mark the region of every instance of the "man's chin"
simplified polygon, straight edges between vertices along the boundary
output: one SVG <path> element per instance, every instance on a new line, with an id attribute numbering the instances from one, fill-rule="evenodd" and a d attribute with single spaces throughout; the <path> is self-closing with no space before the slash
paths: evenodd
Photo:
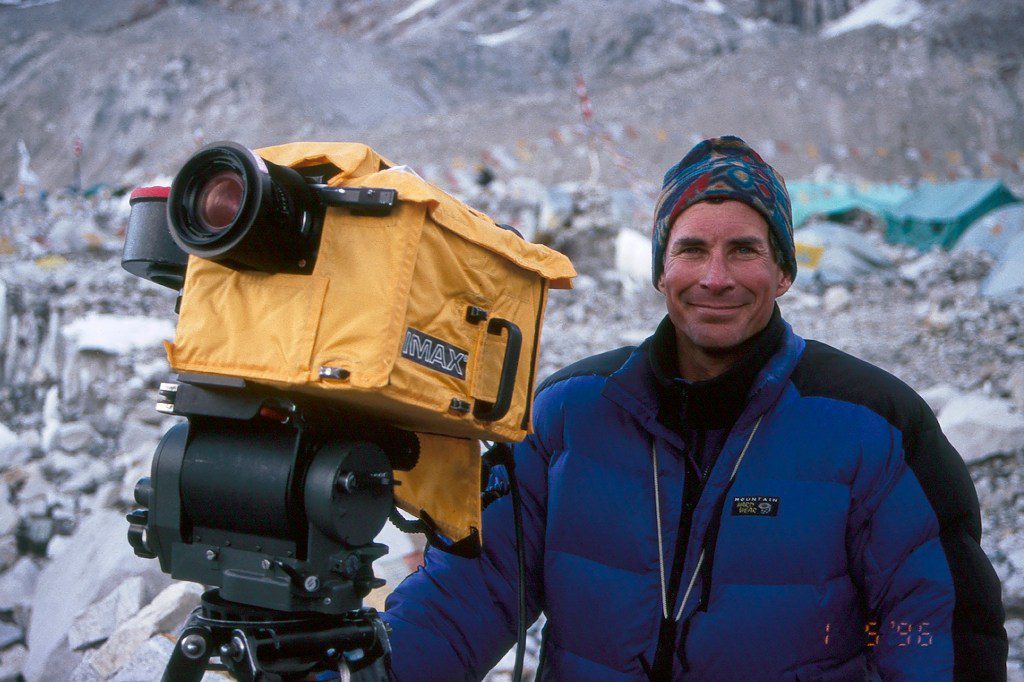
<path id="1" fill-rule="evenodd" d="M 724 330 L 718 333 L 710 333 L 696 334 L 692 339 L 693 345 L 709 356 L 728 356 L 737 352 L 746 339 L 743 336 L 741 332 L 727 332 Z"/>

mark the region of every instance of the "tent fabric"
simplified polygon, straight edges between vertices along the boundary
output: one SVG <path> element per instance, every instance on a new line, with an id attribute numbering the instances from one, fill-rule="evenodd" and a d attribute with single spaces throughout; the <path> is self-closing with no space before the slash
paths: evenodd
<path id="1" fill-rule="evenodd" d="M 970 224 L 991 211 L 1004 205 L 1019 201 L 999 180 L 962 180 L 954 183 L 923 183 L 905 201 L 886 212 L 887 230 L 886 237 L 891 242 L 911 245 L 923 250 L 936 246 L 948 249 L 952 247 Z"/>
<path id="2" fill-rule="evenodd" d="M 958 253 L 970 250 L 987 252 L 998 260 L 1006 252 L 1009 245 L 1018 236 L 1024 233 L 1024 204 L 1010 204 L 989 213 L 971 225 L 963 234 L 954 247 L 953 252 Z"/>
<path id="3" fill-rule="evenodd" d="M 532 387 L 543 312 L 548 286 L 567 285 L 576 272 L 567 257 L 544 246 L 529 243 L 415 175 L 395 169 L 366 145 L 300 143 L 258 150 L 270 162 L 296 167 L 330 162 L 340 170 L 327 184 L 395 188 L 400 199 L 391 214 L 381 217 L 356 215 L 338 208 L 327 209 L 315 267 L 310 275 L 237 271 L 204 259 L 190 257 L 174 345 L 168 344 L 168 358 L 174 370 L 228 375 L 327 399 L 408 430 L 487 440 L 520 440 L 528 433 Z M 504 416 L 491 418 L 489 405 L 498 402 L 499 384 L 512 401 Z M 513 364 L 512 326 L 521 332 L 521 351 Z M 486 323 L 468 313 L 472 307 L 486 311 Z"/>
<path id="4" fill-rule="evenodd" d="M 899 185 L 891 184 L 853 184 L 833 181 L 829 182 L 795 181 L 787 184 L 792 204 L 794 225 L 799 226 L 815 216 L 835 218 L 855 210 L 862 210 L 882 217 L 885 211 L 904 200 L 909 194 L 909 190 Z"/>

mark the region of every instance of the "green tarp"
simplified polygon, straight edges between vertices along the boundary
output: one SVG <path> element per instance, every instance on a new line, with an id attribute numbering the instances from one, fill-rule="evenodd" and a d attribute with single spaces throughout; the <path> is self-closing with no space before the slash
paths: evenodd
<path id="1" fill-rule="evenodd" d="M 794 224 L 797 228 L 813 216 L 836 218 L 855 210 L 863 210 L 883 218 L 885 210 L 897 205 L 909 195 L 910 191 L 898 185 L 874 184 L 853 184 L 834 181 L 829 182 L 795 181 L 787 184 L 792 204 Z"/>
<path id="2" fill-rule="evenodd" d="M 950 183 L 923 183 L 902 202 L 886 212 L 887 231 L 885 236 L 889 242 L 910 245 L 923 250 L 936 246 L 951 248 L 968 226 L 985 214 L 1001 206 L 1019 201 L 999 180 L 962 180 Z"/>

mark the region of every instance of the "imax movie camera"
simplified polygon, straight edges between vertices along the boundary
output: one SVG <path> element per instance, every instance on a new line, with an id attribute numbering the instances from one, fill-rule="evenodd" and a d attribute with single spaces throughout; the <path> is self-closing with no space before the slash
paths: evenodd
<path id="1" fill-rule="evenodd" d="M 471 557 L 480 552 L 482 467 L 479 440 L 509 443 L 527 435 L 540 331 L 548 287 L 567 287 L 575 273 L 564 255 L 528 242 L 361 143 L 294 143 L 256 150 L 224 141 L 204 147 L 191 157 L 168 187 L 142 188 L 134 192 L 122 264 L 131 273 L 178 291 L 176 334 L 166 353 L 177 378 L 161 385 L 158 411 L 187 418 L 164 435 L 153 457 L 151 476 L 139 481 L 134 495 L 141 508 L 129 514 L 129 539 L 137 555 L 156 559 L 170 576 L 212 587 L 187 622 L 163 679 L 200 679 L 204 670 L 219 665 L 241 679 L 297 679 L 326 668 L 380 680 L 389 646 L 385 624 L 361 600 L 383 582 L 373 575 L 372 562 L 388 551 L 374 540 L 389 517 L 405 529 L 424 531 L 434 547 Z M 418 518 L 412 523 L 397 514 L 395 506 Z"/>

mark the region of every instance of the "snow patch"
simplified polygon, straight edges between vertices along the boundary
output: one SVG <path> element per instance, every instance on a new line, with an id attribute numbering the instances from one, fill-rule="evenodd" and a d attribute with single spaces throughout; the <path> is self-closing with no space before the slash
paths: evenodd
<path id="1" fill-rule="evenodd" d="M 116 355 L 124 354 L 136 349 L 150 348 L 172 339 L 174 335 L 174 325 L 163 319 L 102 314 L 91 314 L 65 325 L 63 333 L 79 350 L 96 351 Z"/>
<path id="2" fill-rule="evenodd" d="M 394 17 L 394 22 L 399 23 L 403 22 L 415 16 L 437 4 L 438 0 L 417 0 Z"/>
<path id="3" fill-rule="evenodd" d="M 897 28 L 908 24 L 921 14 L 922 8 L 917 0 L 870 0 L 840 19 L 827 25 L 822 32 L 822 36 L 831 37 L 847 32 L 860 29 L 873 24 L 879 24 L 892 28 Z"/>
<path id="4" fill-rule="evenodd" d="M 506 43 L 516 39 L 526 32 L 528 27 L 524 24 L 516 27 L 499 32 L 481 35 L 476 38 L 476 43 L 481 46 L 492 47 Z"/>
<path id="5" fill-rule="evenodd" d="M 700 10 L 713 14 L 720 15 L 725 13 L 726 9 L 722 3 L 718 0 L 704 0 L 704 2 L 695 6 Z"/>

